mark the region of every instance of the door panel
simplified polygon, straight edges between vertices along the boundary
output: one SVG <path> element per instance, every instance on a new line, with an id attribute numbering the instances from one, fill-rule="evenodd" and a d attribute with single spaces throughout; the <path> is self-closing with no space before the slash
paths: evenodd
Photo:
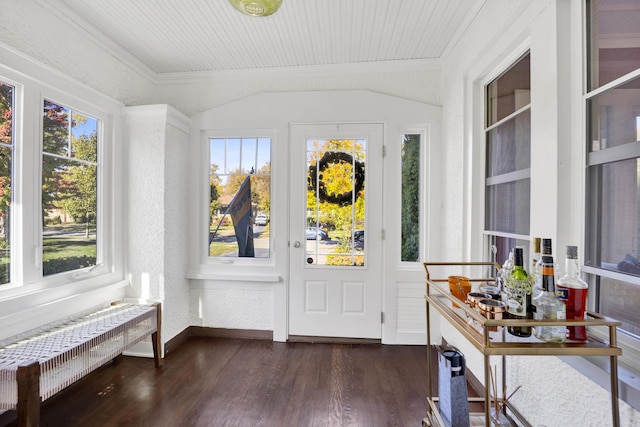
<path id="1" fill-rule="evenodd" d="M 383 126 L 379 124 L 338 124 L 334 125 L 291 125 L 291 180 L 290 239 L 289 335 L 306 336 L 381 338 L 382 251 L 382 154 Z"/>

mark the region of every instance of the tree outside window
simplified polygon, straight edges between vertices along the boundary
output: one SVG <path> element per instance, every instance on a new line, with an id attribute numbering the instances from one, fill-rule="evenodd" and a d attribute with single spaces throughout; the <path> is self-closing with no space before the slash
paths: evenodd
<path id="1" fill-rule="evenodd" d="M 13 142 L 13 121 L 14 99 L 14 87 L 6 84 L 0 83 L 0 284 L 5 284 L 10 282 L 10 245 L 10 224 L 12 197 Z"/>
<path id="2" fill-rule="evenodd" d="M 97 255 L 97 206 L 98 140 L 97 134 L 98 124 L 97 119 L 45 100 L 43 114 L 43 159 L 42 182 L 43 254 L 43 276 L 96 265 Z"/>

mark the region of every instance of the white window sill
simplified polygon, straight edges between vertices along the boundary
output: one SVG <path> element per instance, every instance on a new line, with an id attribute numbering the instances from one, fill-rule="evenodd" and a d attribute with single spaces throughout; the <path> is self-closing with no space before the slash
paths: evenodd
<path id="1" fill-rule="evenodd" d="M 277 274 L 249 274 L 227 273 L 199 272 L 187 272 L 187 279 L 206 281 L 242 282 L 263 283 L 277 283 L 282 282 L 282 277 Z"/>

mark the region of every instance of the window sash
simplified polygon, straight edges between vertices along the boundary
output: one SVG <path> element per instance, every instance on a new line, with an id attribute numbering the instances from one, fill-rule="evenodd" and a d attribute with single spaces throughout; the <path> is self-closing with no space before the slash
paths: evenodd
<path id="1" fill-rule="evenodd" d="M 519 243 L 528 238 L 530 218 L 530 193 L 531 131 L 530 116 L 531 112 L 530 97 L 530 54 L 528 52 L 521 56 L 507 69 L 485 87 L 485 108 L 487 120 L 485 128 L 485 231 L 487 246 L 494 255 L 498 257 L 495 261 L 502 263 L 509 250 L 506 246 L 513 243 Z M 498 192 L 515 192 L 513 197 L 502 198 Z"/>
<path id="2" fill-rule="evenodd" d="M 602 22 L 613 23 L 608 15 L 624 12 L 606 7 L 606 1 L 587 0 L 585 29 L 587 33 L 586 78 L 586 91 L 584 98 L 586 158 L 585 215 L 585 252 L 583 272 L 589 281 L 592 309 L 614 317 L 625 308 L 611 303 L 609 288 L 612 284 L 619 289 L 635 290 L 640 284 L 640 277 L 627 271 L 619 271 L 619 264 L 612 259 L 625 257 L 624 252 L 631 251 L 633 236 L 620 243 L 610 231 L 622 227 L 638 235 L 639 220 L 632 210 L 624 209 L 624 218 L 619 218 L 621 206 L 604 206 L 613 201 L 612 197 L 625 198 L 629 193 L 634 199 L 628 201 L 638 209 L 638 165 L 640 161 L 640 143 L 637 129 L 640 125 L 637 117 L 640 113 L 640 95 L 636 94 L 640 72 L 640 62 L 620 62 L 621 57 L 630 58 L 628 54 L 608 42 L 606 33 L 613 28 Z M 629 318 L 623 326 L 620 331 L 639 339 L 640 321 Z M 636 19 L 624 20 L 634 28 L 615 25 L 619 36 L 631 35 L 640 29 Z M 622 305 L 629 299 L 634 299 L 638 292 L 631 292 L 627 297 L 620 295 Z M 605 187 L 615 185 L 617 196 L 610 193 Z M 635 175 L 635 183 L 621 178 Z M 640 46 L 628 45 L 625 49 L 632 48 L 638 51 Z M 604 38 L 598 33 L 602 27 L 604 31 Z M 635 248 L 635 256 L 640 255 L 640 250 Z M 622 180 L 626 184 L 621 187 Z"/>

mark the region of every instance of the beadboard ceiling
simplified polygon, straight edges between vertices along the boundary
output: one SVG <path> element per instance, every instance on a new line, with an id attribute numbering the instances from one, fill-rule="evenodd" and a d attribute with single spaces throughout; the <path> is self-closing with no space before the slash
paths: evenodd
<path id="1" fill-rule="evenodd" d="M 409 63 L 437 59 L 456 42 L 486 0 L 283 0 L 280 10 L 271 16 L 259 18 L 242 15 L 225 0 L 39 0 L 41 4 L 69 23 L 88 33 L 102 45 L 123 60 L 157 75 L 175 73 L 194 73 L 288 67 L 308 67 L 388 61 Z"/>

